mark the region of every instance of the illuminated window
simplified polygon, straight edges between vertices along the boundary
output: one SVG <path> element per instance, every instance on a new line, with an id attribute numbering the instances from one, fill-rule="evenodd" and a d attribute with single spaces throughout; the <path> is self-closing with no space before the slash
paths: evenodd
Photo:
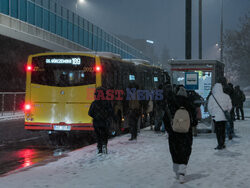
<path id="1" fill-rule="evenodd" d="M 131 81 L 135 80 L 135 75 L 129 75 L 129 80 Z"/>

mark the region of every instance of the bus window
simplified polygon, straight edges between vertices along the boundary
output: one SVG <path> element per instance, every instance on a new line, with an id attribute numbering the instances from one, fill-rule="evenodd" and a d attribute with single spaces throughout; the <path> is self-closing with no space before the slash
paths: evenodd
<path id="1" fill-rule="evenodd" d="M 95 64 L 95 59 L 90 57 L 83 56 L 55 55 L 50 56 L 44 56 L 34 57 L 32 60 L 32 64 L 34 68 L 32 72 L 31 79 L 31 83 L 36 84 L 52 86 L 64 87 L 75 86 L 87 85 L 96 83 L 96 75 L 94 70 Z"/>
<path id="2" fill-rule="evenodd" d="M 131 81 L 135 81 L 135 75 L 130 74 L 129 77 L 130 82 Z"/>
<path id="3" fill-rule="evenodd" d="M 155 76 L 154 78 L 154 82 L 158 82 L 158 77 Z"/>

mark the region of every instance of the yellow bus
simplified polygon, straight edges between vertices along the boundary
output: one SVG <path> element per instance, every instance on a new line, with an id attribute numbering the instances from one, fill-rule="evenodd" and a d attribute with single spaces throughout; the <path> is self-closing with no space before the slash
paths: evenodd
<path id="1" fill-rule="evenodd" d="M 126 91 L 130 83 L 135 82 L 139 84 L 141 89 L 146 89 L 151 90 L 157 88 L 159 84 L 166 82 L 168 75 L 161 68 L 152 66 L 146 63 L 139 63 L 135 60 L 123 60 L 115 54 L 102 52 L 97 53 L 85 52 L 51 52 L 47 53 L 42 53 L 29 56 L 26 69 L 27 71 L 26 83 L 25 110 L 25 129 L 36 131 L 48 131 L 50 134 L 58 132 L 93 131 L 92 119 L 88 116 L 88 112 L 90 105 L 94 98 L 94 88 L 101 86 L 109 89 Z M 128 103 L 124 100 L 114 100 L 112 103 L 116 117 L 111 126 L 111 130 L 117 132 L 127 127 L 123 127 L 122 122 Z"/>

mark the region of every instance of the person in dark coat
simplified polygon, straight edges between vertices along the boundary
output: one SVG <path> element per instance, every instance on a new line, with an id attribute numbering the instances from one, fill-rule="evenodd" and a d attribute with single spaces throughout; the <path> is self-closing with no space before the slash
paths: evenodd
<path id="1" fill-rule="evenodd" d="M 159 132 L 161 128 L 164 114 L 165 106 L 166 106 L 165 101 L 166 100 L 156 100 L 155 103 L 155 124 L 154 131 Z M 161 90 L 163 89 L 163 85 L 161 85 L 163 84 L 159 85 L 158 89 Z M 165 131 L 165 126 L 164 129 Z"/>
<path id="2" fill-rule="evenodd" d="M 234 89 L 231 83 L 227 83 L 227 79 L 224 77 L 222 77 L 218 83 L 221 83 L 223 88 L 223 92 L 229 96 L 231 100 L 232 104 L 233 103 L 234 97 Z M 234 134 L 234 118 L 233 109 L 231 109 L 230 113 L 231 117 L 230 121 L 226 121 L 226 131 L 229 139 L 231 140 L 233 138 Z"/>
<path id="3" fill-rule="evenodd" d="M 243 103 L 245 102 L 245 95 L 241 89 L 240 90 L 240 86 L 236 86 L 235 89 L 235 95 L 236 111 L 238 121 L 240 118 L 239 112 L 240 110 L 242 119 L 243 121 L 244 119 Z"/>
<path id="4" fill-rule="evenodd" d="M 190 90 L 188 93 L 188 97 L 190 101 L 195 108 L 196 114 L 193 114 L 197 117 L 193 118 L 197 120 L 196 124 L 195 122 L 196 125 L 194 126 L 193 127 L 193 135 L 196 136 L 197 136 L 197 126 L 196 126 L 198 123 L 198 119 L 200 121 L 202 119 L 201 108 L 200 110 L 201 104 L 202 104 L 204 100 L 203 99 L 198 93 L 193 90 Z"/>
<path id="5" fill-rule="evenodd" d="M 195 123 L 194 124 L 195 113 L 195 109 L 188 99 L 188 96 L 186 91 L 184 87 L 180 87 L 179 91 L 177 92 L 176 99 L 175 104 L 176 102 L 176 108 L 175 106 L 176 112 L 180 107 L 184 107 L 189 113 L 190 119 L 190 127 L 188 132 L 186 133 L 178 133 L 173 131 L 172 126 L 168 128 L 169 138 L 168 136 L 169 143 L 169 147 L 172 158 L 173 164 L 173 169 L 176 174 L 176 176 L 180 181 L 180 183 L 183 183 L 186 172 L 186 168 L 191 154 L 192 148 L 193 138 L 192 131 L 192 127 Z"/>
<path id="6" fill-rule="evenodd" d="M 229 95 L 231 99 L 232 103 L 232 109 L 230 113 L 233 120 L 234 122 L 236 118 L 235 117 L 236 102 L 235 100 L 236 100 L 235 90 L 233 84 L 232 83 L 228 83 L 229 88 L 230 86 L 230 91 Z"/>
<path id="7" fill-rule="evenodd" d="M 139 118 L 142 114 L 142 111 L 141 104 L 138 99 L 137 96 L 137 91 L 139 87 L 138 85 L 134 83 L 130 87 L 131 89 L 134 88 L 136 89 L 135 99 L 133 99 L 129 100 L 129 106 L 128 117 L 128 121 L 130 129 L 131 137 L 129 140 L 129 141 L 136 140 L 137 138 L 138 128 L 138 124 Z"/>
<path id="8" fill-rule="evenodd" d="M 165 104 L 164 111 L 163 121 L 165 128 L 165 132 L 166 130 L 168 134 L 169 132 L 169 128 L 170 128 L 172 124 L 172 120 L 175 112 L 175 95 L 174 93 L 171 85 L 167 83 L 166 82 L 163 86 L 163 93 L 164 99 L 163 99 Z"/>
<path id="9" fill-rule="evenodd" d="M 93 118 L 93 123 L 94 129 L 96 136 L 97 140 L 97 144 L 98 154 L 104 153 L 107 154 L 107 148 L 109 133 L 109 129 L 111 120 L 113 117 L 114 113 L 113 108 L 110 101 L 108 100 L 99 99 L 97 96 L 98 96 L 98 92 L 103 92 L 104 94 L 104 96 L 106 96 L 106 92 L 105 88 L 101 87 L 99 88 L 97 88 L 95 94 L 95 99 L 92 103 L 89 110 L 88 114 Z"/>

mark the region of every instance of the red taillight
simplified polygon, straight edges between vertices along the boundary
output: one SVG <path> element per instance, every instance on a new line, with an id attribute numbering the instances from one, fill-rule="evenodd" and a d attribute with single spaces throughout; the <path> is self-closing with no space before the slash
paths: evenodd
<path id="1" fill-rule="evenodd" d="M 29 104 L 25 104 L 24 110 L 27 111 L 31 110 L 31 105 Z"/>
<path id="2" fill-rule="evenodd" d="M 96 66 L 95 69 L 96 72 L 101 72 L 102 68 L 101 70 L 101 66 Z"/>
<path id="3" fill-rule="evenodd" d="M 31 65 L 28 65 L 26 68 L 27 71 L 32 71 L 32 69 L 33 69 Z"/>

